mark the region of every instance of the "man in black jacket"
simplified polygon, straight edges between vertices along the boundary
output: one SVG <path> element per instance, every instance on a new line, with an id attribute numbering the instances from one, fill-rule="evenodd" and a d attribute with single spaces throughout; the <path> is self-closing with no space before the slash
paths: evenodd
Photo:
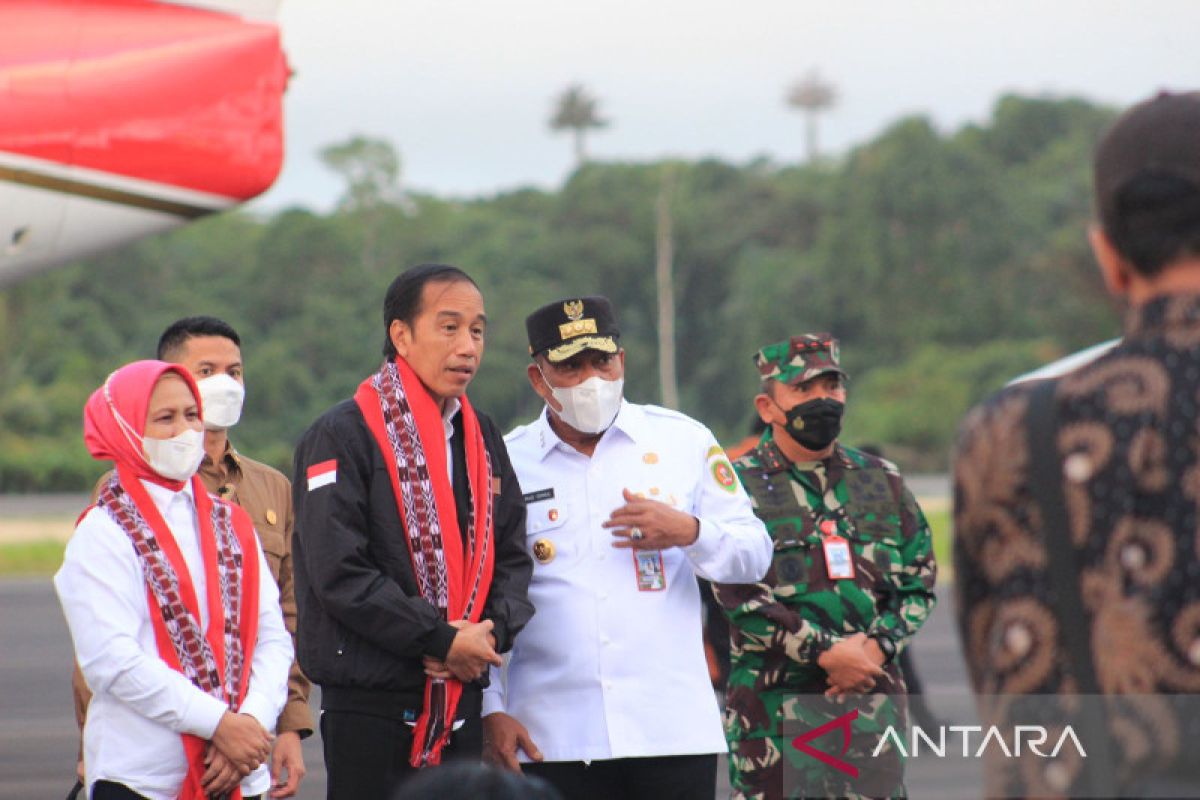
<path id="1" fill-rule="evenodd" d="M 295 564 L 300 665 L 322 691 L 321 727 L 330 798 L 387 798 L 414 769 L 439 764 L 443 757 L 479 758 L 481 682 L 534 612 L 526 594 L 533 566 L 524 548 L 525 505 L 501 435 L 492 420 L 474 411 L 464 393 L 482 358 L 486 320 L 480 289 L 461 269 L 426 264 L 404 272 L 390 285 L 384 305 L 386 359 L 380 371 L 363 382 L 353 399 L 343 401 L 321 416 L 301 438 L 295 453 Z"/>

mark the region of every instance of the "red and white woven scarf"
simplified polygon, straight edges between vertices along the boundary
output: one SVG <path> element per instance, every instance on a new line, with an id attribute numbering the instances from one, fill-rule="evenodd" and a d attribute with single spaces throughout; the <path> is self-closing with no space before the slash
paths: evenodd
<path id="1" fill-rule="evenodd" d="M 445 620 L 479 622 L 490 589 L 494 560 L 493 527 L 493 472 L 477 416 L 465 395 L 461 398 L 467 472 L 471 501 L 464 537 L 460 530 L 447 462 L 443 420 L 437 403 L 404 359 L 397 357 L 361 383 L 354 397 L 389 467 L 394 494 L 421 596 L 439 610 Z M 459 680 L 426 680 L 424 705 L 416 726 L 410 762 L 415 767 L 440 764 L 441 752 L 449 738 L 463 686 Z"/>
<path id="2" fill-rule="evenodd" d="M 206 583 L 207 630 L 201 628 L 199 600 L 188 567 L 165 520 L 138 479 L 126 474 L 121 464 L 102 489 L 97 501 L 129 537 L 141 566 L 159 655 L 171 667 L 186 676 L 194 685 L 236 711 L 246 694 L 257 633 L 259 564 L 255 534 L 246 513 L 222 501 L 214 502 L 196 476 L 192 479 Z M 192 735 L 183 736 L 189 767 L 180 798 L 205 798 L 201 785 L 206 742 Z M 229 797 L 241 798 L 239 789 Z"/>

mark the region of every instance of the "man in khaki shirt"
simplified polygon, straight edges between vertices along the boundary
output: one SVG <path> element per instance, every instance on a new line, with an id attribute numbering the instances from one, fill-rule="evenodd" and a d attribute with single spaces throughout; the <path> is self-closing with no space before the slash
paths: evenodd
<path id="1" fill-rule="evenodd" d="M 296 615 L 291 550 L 293 523 L 290 481 L 277 470 L 236 452 L 226 433 L 240 416 L 243 387 L 243 367 L 238 334 L 227 323 L 212 317 L 197 316 L 179 320 L 166 329 L 158 343 L 158 359 L 184 365 L 196 379 L 201 391 L 205 429 L 205 457 L 198 473 L 207 490 L 243 507 L 251 516 L 272 573 L 278 585 L 285 623 L 294 640 Z M 271 760 L 272 798 L 293 797 L 306 772 L 300 741 L 312 733 L 313 722 L 308 703 L 310 684 L 293 660 L 288 683 L 288 699 L 276 724 L 276 739 Z M 77 720 L 82 729 L 91 695 L 77 664 L 72 679 Z M 107 474 L 97 484 L 92 498 L 109 478 Z M 231 773 L 222 782 L 234 779 Z"/>

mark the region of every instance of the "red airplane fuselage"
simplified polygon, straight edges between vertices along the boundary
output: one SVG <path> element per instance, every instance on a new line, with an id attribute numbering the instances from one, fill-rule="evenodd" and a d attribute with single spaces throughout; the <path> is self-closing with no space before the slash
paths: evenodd
<path id="1" fill-rule="evenodd" d="M 0 5 L 0 283 L 241 203 L 265 191 L 279 175 L 283 156 L 282 100 L 288 73 L 277 26 L 227 13 L 149 0 L 8 0 Z"/>

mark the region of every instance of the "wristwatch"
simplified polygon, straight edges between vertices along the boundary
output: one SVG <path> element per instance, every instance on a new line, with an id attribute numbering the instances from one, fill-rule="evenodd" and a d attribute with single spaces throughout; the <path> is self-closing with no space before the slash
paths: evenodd
<path id="1" fill-rule="evenodd" d="M 871 637 L 877 644 L 884 656 L 884 664 L 891 664 L 897 653 L 897 649 L 895 641 L 888 635 L 883 633 L 879 633 Z"/>

